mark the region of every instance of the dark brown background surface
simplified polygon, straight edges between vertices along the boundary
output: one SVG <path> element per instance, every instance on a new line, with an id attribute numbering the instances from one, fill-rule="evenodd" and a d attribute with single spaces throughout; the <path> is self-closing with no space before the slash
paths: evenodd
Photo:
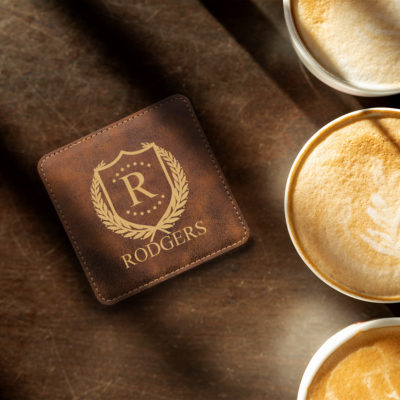
<path id="1" fill-rule="evenodd" d="M 370 304 L 347 298 L 324 285 L 307 269 L 294 250 L 285 227 L 283 211 L 284 185 L 291 163 L 305 141 L 322 125 L 346 112 L 370 106 L 400 106 L 399 98 L 365 99 L 344 95 L 323 85 L 307 73 L 296 58 L 283 21 L 281 0 L 174 0 L 103 0 L 0 0 L 0 160 L 1 164 L 0 203 L 0 395 L 7 399 L 294 399 L 302 373 L 310 357 L 326 338 L 344 326 L 357 321 L 400 314 L 399 306 Z M 244 248 L 209 263 L 110 308 L 97 303 L 36 172 L 36 161 L 45 153 L 173 93 L 183 93 L 192 100 L 205 131 L 253 234 L 250 243 Z"/>

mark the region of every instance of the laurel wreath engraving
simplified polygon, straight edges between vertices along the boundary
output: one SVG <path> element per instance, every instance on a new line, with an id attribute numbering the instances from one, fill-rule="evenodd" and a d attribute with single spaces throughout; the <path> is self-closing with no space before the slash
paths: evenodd
<path id="1" fill-rule="evenodd" d="M 123 219 L 109 209 L 106 203 L 103 199 L 100 187 L 100 178 L 98 170 L 107 164 L 102 160 L 94 170 L 94 174 L 90 190 L 91 192 L 91 198 L 96 214 L 107 228 L 116 233 L 121 235 L 126 238 L 137 239 L 146 239 L 150 237 L 152 241 L 157 231 L 161 231 L 165 233 L 170 233 L 169 229 L 173 227 L 176 221 L 178 221 L 184 211 L 189 192 L 187 179 L 181 166 L 174 156 L 168 151 L 154 144 L 155 150 L 165 162 L 168 166 L 172 177 L 173 183 L 171 199 L 170 203 L 164 215 L 155 226 L 144 225 L 132 223 Z M 150 146 L 150 143 L 142 143 L 143 148 Z"/>

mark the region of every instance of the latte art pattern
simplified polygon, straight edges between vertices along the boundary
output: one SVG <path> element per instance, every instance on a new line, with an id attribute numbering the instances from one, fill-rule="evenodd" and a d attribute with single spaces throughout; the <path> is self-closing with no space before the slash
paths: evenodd
<path id="1" fill-rule="evenodd" d="M 359 236 L 377 252 L 391 256 L 398 259 L 400 266 L 400 199 L 393 204 L 388 204 L 388 201 L 378 192 L 374 192 L 370 198 L 370 204 L 367 208 L 366 212 L 375 226 L 374 228 L 368 228 L 366 234 L 362 233 Z M 376 163 L 376 168 L 373 172 L 373 180 L 377 188 L 386 186 L 386 178 L 383 169 L 383 165 L 382 161 L 378 159 Z"/>
<path id="2" fill-rule="evenodd" d="M 371 219 L 380 230 L 368 228 L 368 235 L 360 234 L 360 237 L 376 251 L 396 258 L 400 261 L 400 208 L 397 208 L 397 212 L 393 213 L 391 208 L 379 194 L 373 194 L 371 197 L 371 206 L 368 207 L 367 212 Z"/>
<path id="3" fill-rule="evenodd" d="M 393 0 L 292 0 L 293 8 L 297 29 L 303 41 L 313 56 L 329 71 L 335 75 L 359 87 L 374 89 L 387 89 L 400 87 L 399 61 L 400 57 L 400 1 Z"/>

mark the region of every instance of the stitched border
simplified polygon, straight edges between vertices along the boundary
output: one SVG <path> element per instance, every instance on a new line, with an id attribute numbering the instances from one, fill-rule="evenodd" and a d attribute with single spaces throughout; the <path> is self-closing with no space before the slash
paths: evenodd
<path id="1" fill-rule="evenodd" d="M 182 96 L 177 95 L 169 98 L 154 105 L 139 113 L 121 120 L 116 123 L 62 147 L 59 149 L 46 155 L 40 162 L 39 168 L 44 180 L 46 186 L 57 210 L 66 229 L 80 261 L 98 297 L 105 303 L 114 303 L 121 299 L 152 285 L 161 280 L 165 280 L 170 276 L 176 274 L 184 269 L 188 269 L 193 265 L 233 247 L 245 241 L 248 235 L 248 231 L 239 211 L 235 204 L 232 196 L 206 138 L 195 115 L 189 100 Z M 50 158 L 55 156 L 97 136 L 144 115 L 166 104 L 181 100 L 191 116 L 197 132 L 200 136 L 211 160 L 217 172 L 219 178 L 231 203 L 237 217 L 243 228 L 243 236 L 236 242 L 222 248 L 165 274 L 144 284 L 131 289 L 124 293 L 111 299 L 106 299 L 101 293 L 91 273 L 88 265 L 81 251 L 66 217 L 63 212 L 44 170 L 44 164 Z"/>

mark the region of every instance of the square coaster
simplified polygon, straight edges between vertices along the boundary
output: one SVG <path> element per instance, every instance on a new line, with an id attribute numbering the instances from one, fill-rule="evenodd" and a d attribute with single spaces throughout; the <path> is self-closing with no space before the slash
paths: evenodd
<path id="1" fill-rule="evenodd" d="M 37 166 L 41 177 L 97 298 L 102 304 L 112 304 L 183 272 L 245 243 L 249 236 L 248 227 L 213 155 L 188 98 L 181 95 L 175 95 L 155 104 L 43 156 Z"/>

